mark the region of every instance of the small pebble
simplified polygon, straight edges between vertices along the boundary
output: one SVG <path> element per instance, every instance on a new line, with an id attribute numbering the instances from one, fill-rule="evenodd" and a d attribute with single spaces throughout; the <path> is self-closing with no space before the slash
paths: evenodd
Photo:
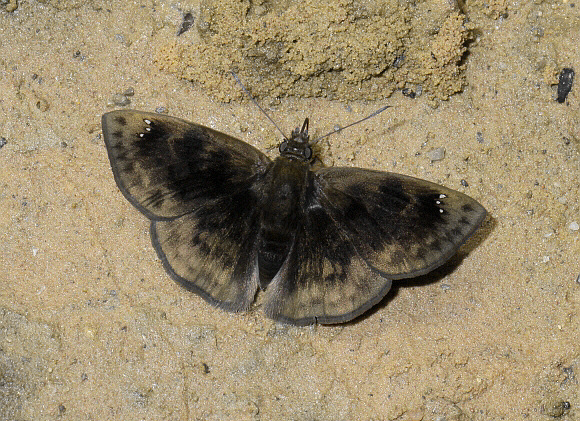
<path id="1" fill-rule="evenodd" d="M 545 410 L 545 414 L 555 418 L 563 416 L 571 407 L 570 402 L 566 401 L 554 400 L 556 401 L 551 401 L 547 402 L 544 406 Z"/>
<path id="2" fill-rule="evenodd" d="M 569 229 L 573 231 L 578 231 L 580 228 L 578 222 L 574 221 L 569 224 Z"/>
<path id="3" fill-rule="evenodd" d="M 131 101 L 130 100 L 128 97 L 122 94 L 115 94 L 114 96 L 113 94 L 112 100 L 113 104 L 119 106 L 125 106 L 129 105 Z"/>
<path id="4" fill-rule="evenodd" d="M 18 7 L 18 1 L 16 0 L 9 0 L 5 2 L 2 3 L 7 3 L 5 8 L 6 12 L 10 13 L 15 11 Z"/>
<path id="5" fill-rule="evenodd" d="M 540 27 L 532 27 L 531 30 L 532 35 L 537 38 L 540 38 L 544 36 L 544 29 Z"/>
<path id="6" fill-rule="evenodd" d="M 460 184 L 464 187 L 468 187 L 469 185 L 467 181 L 463 179 L 460 182 Z"/>
<path id="7" fill-rule="evenodd" d="M 194 23 L 194 17 L 192 13 L 188 12 L 184 14 L 182 22 L 179 29 L 177 33 L 177 37 L 178 36 L 182 34 L 191 28 Z"/>
<path id="8" fill-rule="evenodd" d="M 155 111 L 156 113 L 163 114 L 167 113 L 167 108 L 163 106 L 160 106 L 155 109 Z"/>
<path id="9" fill-rule="evenodd" d="M 135 92 L 133 87 L 130 87 L 124 91 L 123 94 L 123 95 L 128 96 L 134 96 L 134 94 Z"/>
<path id="10" fill-rule="evenodd" d="M 393 63 L 393 67 L 397 68 L 401 67 L 404 61 L 406 55 L 402 54 L 398 56 L 397 56 L 394 61 Z"/>
<path id="11" fill-rule="evenodd" d="M 123 44 L 127 46 L 130 44 L 126 41 L 126 40 L 125 36 L 121 34 L 115 34 L 114 38 L 115 38 L 116 41 L 118 41 Z"/>
<path id="12" fill-rule="evenodd" d="M 0 137 L 0 148 L 1 148 L 7 144 L 7 139 L 3 137 Z"/>
<path id="13" fill-rule="evenodd" d="M 560 103 L 565 103 L 566 98 L 572 87 L 574 76 L 574 70 L 571 68 L 563 68 L 559 76 L 559 81 L 557 91 L 557 101 Z"/>
<path id="14" fill-rule="evenodd" d="M 477 132 L 476 135 L 476 139 L 478 143 L 484 143 L 484 138 L 482 132 Z"/>
<path id="15" fill-rule="evenodd" d="M 42 112 L 47 112 L 50 107 L 48 101 L 42 98 L 39 98 L 36 103 L 36 107 Z"/>
<path id="16" fill-rule="evenodd" d="M 417 86 L 415 90 L 414 90 L 410 88 L 406 88 L 402 89 L 402 94 L 412 99 L 418 98 L 422 93 L 422 86 L 420 85 L 418 86 Z"/>
<path id="17" fill-rule="evenodd" d="M 431 150 L 426 153 L 427 157 L 433 162 L 443 160 L 445 156 L 445 150 L 443 147 L 439 147 Z"/>
<path id="18" fill-rule="evenodd" d="M 209 365 L 205 363 L 202 363 L 203 369 L 204 374 L 209 374 L 211 371 Z"/>
<path id="19" fill-rule="evenodd" d="M 566 377 L 562 383 L 561 382 L 562 385 L 569 381 L 574 381 L 575 379 L 574 367 L 572 365 L 568 367 L 562 367 L 562 370 Z"/>

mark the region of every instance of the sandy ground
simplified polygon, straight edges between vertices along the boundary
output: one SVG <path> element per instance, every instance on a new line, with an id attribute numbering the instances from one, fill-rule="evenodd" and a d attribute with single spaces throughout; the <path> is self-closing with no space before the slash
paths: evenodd
<path id="1" fill-rule="evenodd" d="M 280 136 L 251 103 L 216 103 L 195 86 L 159 70 L 152 58 L 158 41 L 174 37 L 182 17 L 179 2 L 53 2 L 22 1 L 13 13 L 3 10 L 12 3 L 0 2 L 0 136 L 7 142 L 0 150 L 0 414 L 2 420 L 174 420 L 572 420 L 580 418 L 580 229 L 580 112 L 577 80 L 565 103 L 555 102 L 557 72 L 566 66 L 580 70 L 580 7 L 570 2 L 513 2 L 505 15 L 482 18 L 466 58 L 466 88 L 435 108 L 425 95 L 413 100 L 397 92 L 387 100 L 344 103 L 322 99 L 284 99 L 268 109 L 274 119 L 288 132 L 309 116 L 314 133 L 321 134 L 368 114 L 388 102 L 394 108 L 327 141 L 321 151 L 325 164 L 374 168 L 416 176 L 463 191 L 480 201 L 489 210 L 489 218 L 456 258 L 434 273 L 412 281 L 398 282 L 392 292 L 363 318 L 345 325 L 298 328 L 273 323 L 258 310 L 244 314 L 227 314 L 179 287 L 166 275 L 150 243 L 147 220 L 124 199 L 113 180 L 100 130 L 100 116 L 111 108 L 112 96 L 133 88 L 130 107 L 148 111 L 164 106 L 168 113 L 230 133 L 274 155 Z M 444 146 L 445 159 L 431 163 L 426 152 Z"/>

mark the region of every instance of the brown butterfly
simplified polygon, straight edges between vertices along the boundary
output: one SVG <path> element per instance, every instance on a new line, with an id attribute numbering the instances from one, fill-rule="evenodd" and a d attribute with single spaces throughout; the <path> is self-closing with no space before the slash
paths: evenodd
<path id="1" fill-rule="evenodd" d="M 273 161 L 254 147 L 230 136 L 200 125 L 158 114 L 127 110 L 106 113 L 102 118 L 103 133 L 115 180 L 123 195 L 150 220 L 153 245 L 170 277 L 216 306 L 234 312 L 248 310 L 260 288 L 265 291 L 263 306 L 267 315 L 275 320 L 296 325 L 342 323 L 357 317 L 381 300 L 391 287 L 392 280 L 415 277 L 431 271 L 447 261 L 481 224 L 487 212 L 478 202 L 461 193 L 433 183 L 403 175 L 366 169 L 334 167 L 312 170 L 313 155 L 308 134 L 308 120 L 279 145 L 280 156 Z"/>

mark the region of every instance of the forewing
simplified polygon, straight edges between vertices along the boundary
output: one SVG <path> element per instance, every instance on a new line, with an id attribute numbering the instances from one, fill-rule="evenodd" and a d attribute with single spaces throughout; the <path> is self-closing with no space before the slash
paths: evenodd
<path id="1" fill-rule="evenodd" d="M 381 300 L 391 287 L 391 280 L 384 278 L 369 267 L 359 254 L 350 238 L 324 207 L 320 206 L 315 197 L 310 197 L 310 202 L 307 206 L 290 252 L 281 269 L 271 282 L 265 292 L 264 307 L 266 314 L 275 319 L 287 323 L 302 325 L 316 323 L 341 323 L 352 319 L 361 314 Z"/>
<path id="2" fill-rule="evenodd" d="M 174 220 L 152 221 L 151 232 L 153 244 L 167 271 L 175 280 L 190 290 L 197 293 L 212 304 L 230 311 L 238 311 L 247 309 L 254 299 L 258 287 L 257 242 L 259 223 L 256 195 L 250 190 L 245 190 L 205 203 L 203 207 Z"/>
<path id="3" fill-rule="evenodd" d="M 104 115 L 102 121 L 104 138 L 116 182 L 127 199 L 151 220 L 151 233 L 153 244 L 166 269 L 175 280 L 200 295 L 212 304 L 231 311 L 245 310 L 253 301 L 258 285 L 256 240 L 258 232 L 257 206 L 260 193 L 260 180 L 270 162 L 268 158 L 250 145 L 214 130 L 179 119 L 157 114 L 134 111 L 114 111 Z"/>
<path id="4" fill-rule="evenodd" d="M 102 118 L 103 135 L 116 182 L 125 197 L 151 220 L 171 219 L 188 213 L 207 202 L 245 189 L 264 172 L 269 160 L 264 154 L 246 143 L 214 130 L 176 118 L 158 114 L 127 110 L 108 112 Z"/>
<path id="5" fill-rule="evenodd" d="M 389 279 L 398 279 L 418 276 L 427 273 L 447 261 L 481 224 L 486 214 L 485 209 L 475 200 L 464 194 L 427 181 L 403 175 L 355 168 L 325 168 L 316 173 L 316 184 L 320 203 L 325 208 L 340 227 L 344 235 L 348 237 L 361 257 L 372 267 Z"/>

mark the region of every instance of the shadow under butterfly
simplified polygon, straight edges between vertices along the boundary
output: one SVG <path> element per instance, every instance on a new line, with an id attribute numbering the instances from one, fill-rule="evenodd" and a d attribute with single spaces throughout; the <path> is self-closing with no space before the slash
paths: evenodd
<path id="1" fill-rule="evenodd" d="M 275 320 L 296 325 L 344 323 L 360 315 L 380 301 L 391 288 L 392 280 L 415 277 L 431 271 L 447 261 L 481 224 L 487 212 L 477 201 L 461 193 L 430 182 L 399 174 L 356 168 L 334 167 L 312 170 L 313 155 L 308 134 L 308 120 L 279 145 L 280 156 L 273 161 L 249 144 L 209 128 L 169 116 L 128 110 L 105 113 L 102 118 L 103 134 L 116 183 L 125 197 L 150 220 L 153 245 L 170 277 L 216 306 L 232 312 L 247 310 L 254 301 L 259 288 L 264 291 L 263 308 L 266 314 Z"/>

